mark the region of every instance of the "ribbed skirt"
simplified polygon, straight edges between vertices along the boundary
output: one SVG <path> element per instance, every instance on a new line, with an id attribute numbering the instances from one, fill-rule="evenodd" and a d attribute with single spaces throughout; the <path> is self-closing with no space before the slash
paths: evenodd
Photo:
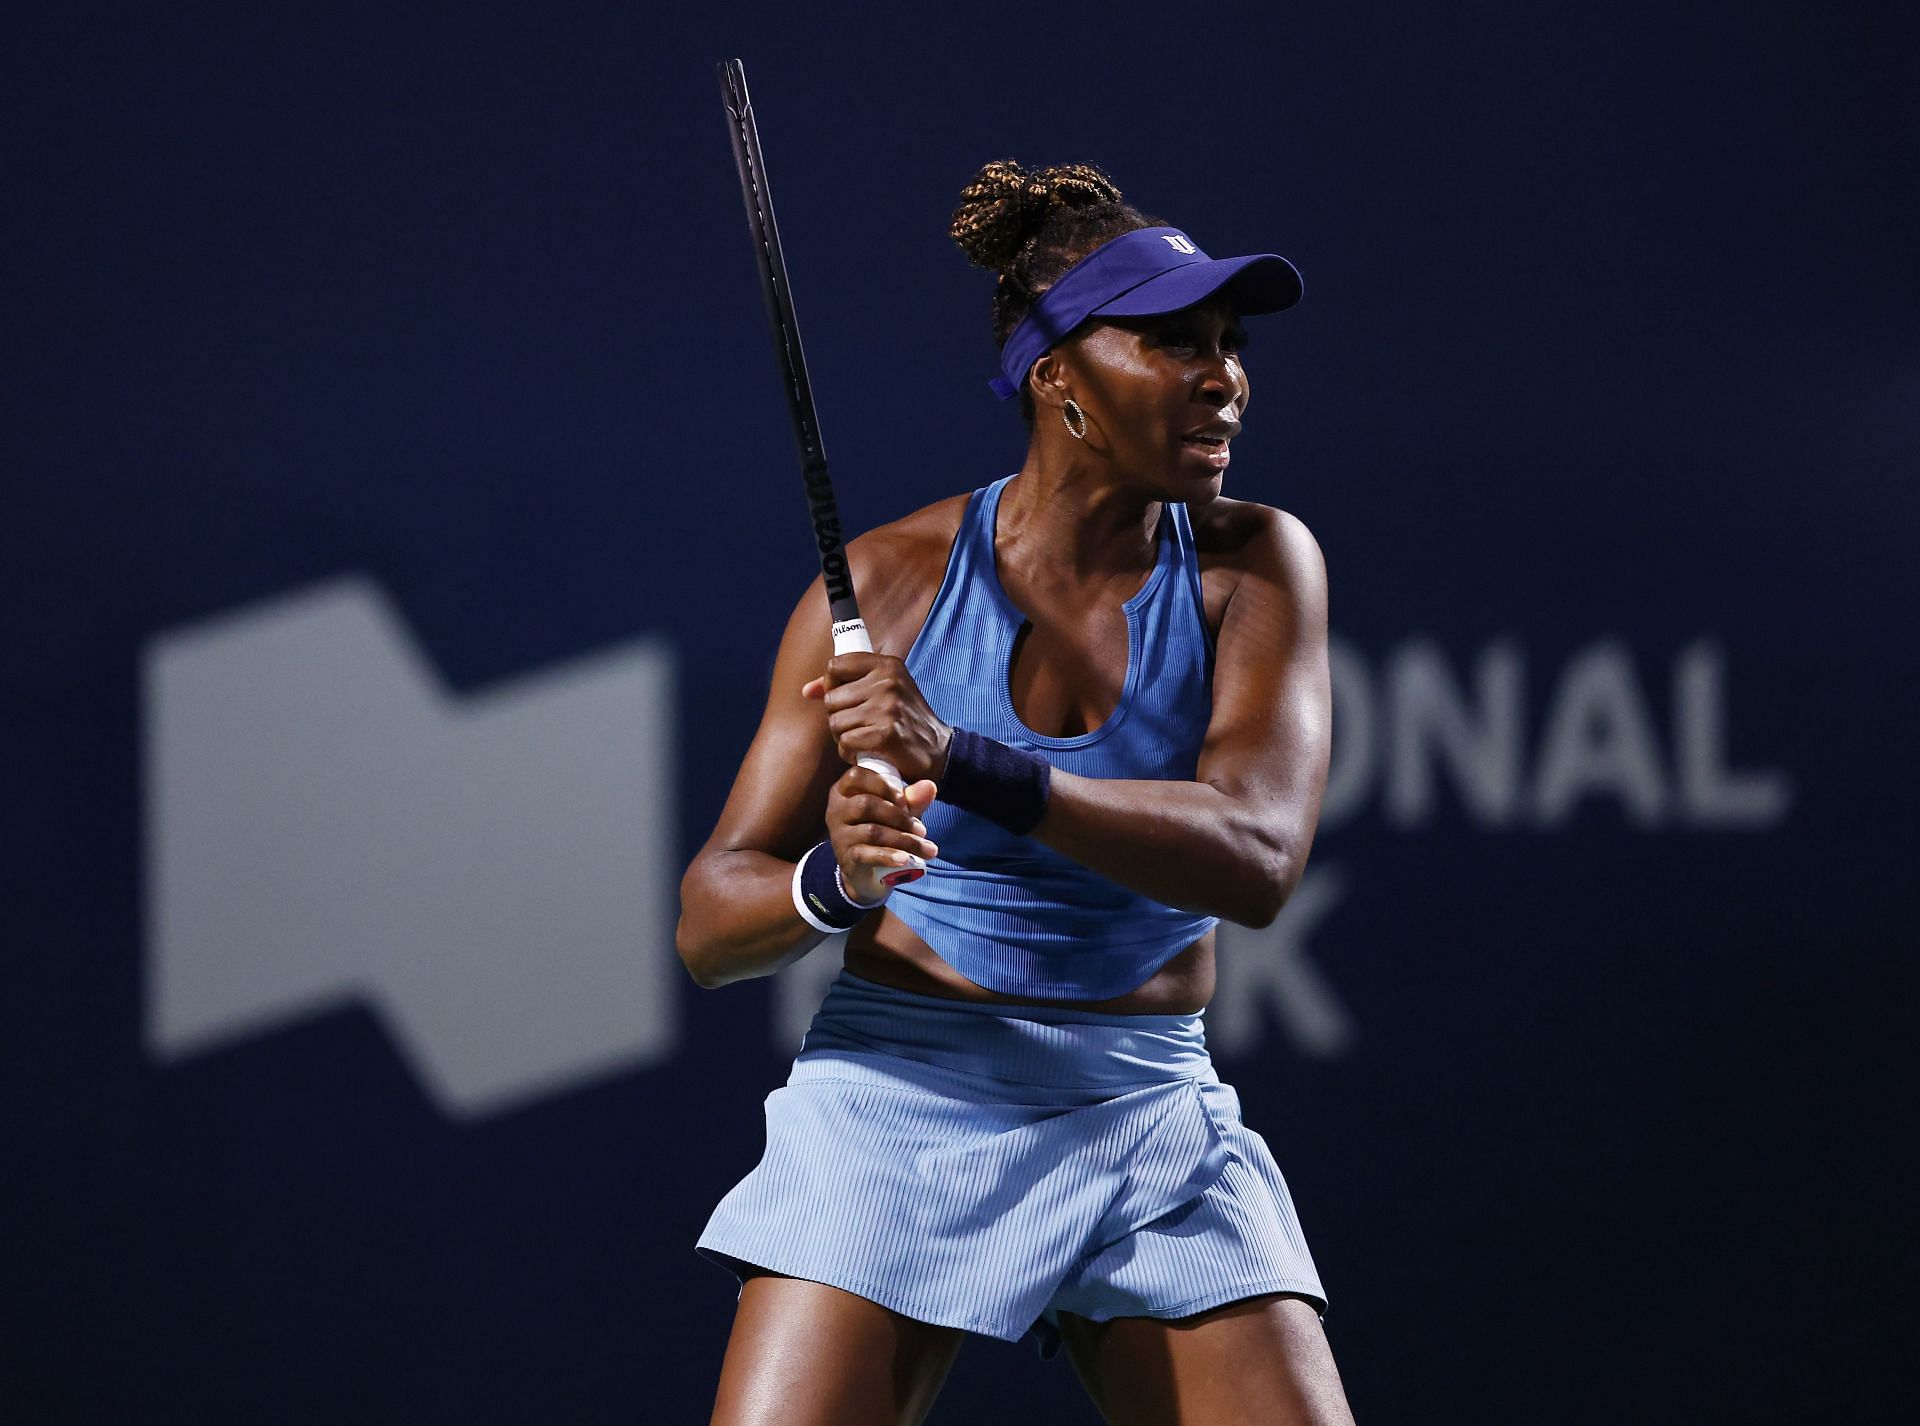
<path id="1" fill-rule="evenodd" d="M 1327 1300 L 1284 1182 L 1265 1141 L 1242 1124 L 1237 1094 L 1213 1070 L 1199 1015 L 1115 1015 L 1076 1010 L 972 1003 L 918 995 L 871 983 L 842 971 L 815 1016 L 786 1084 L 766 1099 L 767 1145 L 760 1163 L 719 1203 L 696 1248 L 743 1279 L 756 1267 L 840 1287 L 908 1316 L 1012 1341 L 1032 1331 L 1043 1357 L 1057 1352 L 1060 1311 L 1101 1321 L 1121 1316 L 1180 1317 L 1249 1296 L 1280 1291 L 1305 1297 L 1323 1314 Z"/>

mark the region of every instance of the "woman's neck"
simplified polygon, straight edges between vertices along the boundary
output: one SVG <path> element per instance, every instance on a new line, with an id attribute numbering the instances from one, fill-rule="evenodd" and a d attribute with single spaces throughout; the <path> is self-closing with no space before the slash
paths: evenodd
<path id="1" fill-rule="evenodd" d="M 995 548 L 999 562 L 1026 575 L 1027 581 L 1047 588 L 1074 589 L 1124 582 L 1132 592 L 1155 563 L 1162 501 L 1147 492 L 1115 482 L 1111 471 L 1083 458 L 1069 462 L 1045 459 L 1036 442 L 1020 472 L 1003 490 L 996 523 Z"/>

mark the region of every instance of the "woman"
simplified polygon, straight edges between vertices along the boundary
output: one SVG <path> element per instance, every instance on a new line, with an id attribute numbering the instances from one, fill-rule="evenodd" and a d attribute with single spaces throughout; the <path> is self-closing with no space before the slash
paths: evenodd
<path id="1" fill-rule="evenodd" d="M 994 307 L 1003 399 L 1018 395 L 1031 440 L 1021 471 L 862 536 L 848 551 L 876 652 L 833 656 L 820 581 L 801 598 L 783 635 L 767 709 L 715 831 L 685 875 L 678 950 L 703 987 L 776 972 L 844 929 L 845 958 L 785 1086 L 767 1099 L 767 1155 L 717 1209 L 698 1246 L 743 1281 L 713 1418 L 716 1423 L 912 1423 L 927 1412 L 968 1330 L 1066 1349 L 1096 1405 L 1113 1424 L 1351 1421 L 1319 1318 L 1327 1302 L 1277 1166 L 1206 1057 L 1200 1013 L 1214 992 L 1216 919 L 1267 926 L 1299 882 L 1319 813 L 1330 734 L 1324 562 L 1310 533 L 1290 514 L 1219 495 L 1249 394 L 1239 316 L 1290 307 L 1302 290 L 1294 268 L 1274 254 L 1214 262 L 1179 231 L 1134 210 L 1097 168 L 989 163 L 964 190 L 952 234 L 974 261 L 1000 272 Z M 904 788 L 855 763 L 864 755 L 892 762 Z"/>

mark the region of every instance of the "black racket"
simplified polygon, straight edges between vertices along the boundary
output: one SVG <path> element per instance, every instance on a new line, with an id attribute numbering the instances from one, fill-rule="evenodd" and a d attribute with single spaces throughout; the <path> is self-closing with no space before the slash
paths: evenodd
<path id="1" fill-rule="evenodd" d="M 782 366 L 801 463 L 813 531 L 829 606 L 834 654 L 873 651 L 869 633 L 859 612 L 806 365 L 742 61 L 734 59 L 718 65 L 720 85 L 749 225 L 777 353 Z M 896 792 L 903 786 L 898 770 L 882 758 L 862 755 L 857 764 L 879 773 Z M 888 886 L 910 881 L 925 873 L 925 861 L 915 856 L 913 865 L 881 876 Z"/>

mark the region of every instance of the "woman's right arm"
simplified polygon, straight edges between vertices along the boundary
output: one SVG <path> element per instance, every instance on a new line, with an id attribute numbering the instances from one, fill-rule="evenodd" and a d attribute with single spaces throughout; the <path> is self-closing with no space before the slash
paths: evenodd
<path id="1" fill-rule="evenodd" d="M 793 867 L 811 846 L 830 834 L 843 868 L 880 864 L 888 848 L 934 855 L 906 801 L 871 795 L 879 780 L 842 762 L 829 732 L 824 703 L 801 697 L 801 687 L 823 671 L 833 648 L 822 580 L 816 578 L 796 607 L 781 641 L 764 715 L 713 832 L 683 876 L 676 948 L 694 981 L 707 988 L 774 973 L 804 956 L 826 937 L 801 917 L 792 900 Z M 913 801 L 924 808 L 925 791 Z"/>

